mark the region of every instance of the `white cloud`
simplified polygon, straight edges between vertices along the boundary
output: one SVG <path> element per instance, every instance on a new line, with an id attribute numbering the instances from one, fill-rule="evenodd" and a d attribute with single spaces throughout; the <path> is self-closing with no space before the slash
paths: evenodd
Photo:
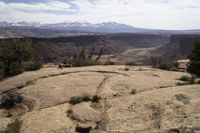
<path id="1" fill-rule="evenodd" d="M 71 6 L 67 3 L 55 1 L 51 1 L 53 2 L 45 3 L 35 3 L 31 4 L 19 3 L 11 3 L 7 4 L 2 2 L 0 2 L 0 7 L 2 11 L 2 8 L 11 10 L 15 11 L 19 10 L 30 11 L 48 10 L 57 10 L 68 11 L 70 7 Z"/>
<path id="2" fill-rule="evenodd" d="M 70 20 L 74 21 L 79 20 L 85 20 L 90 22 L 95 23 L 106 21 L 114 21 L 128 24 L 133 25 L 137 27 L 156 28 L 169 29 L 183 29 L 200 28 L 200 4 L 199 0 L 122 0 L 91 0 L 74 0 L 69 2 L 68 0 L 56 1 L 52 0 L 46 3 L 34 3 L 30 4 L 18 3 L 13 3 L 7 4 L 0 1 L 0 19 L 5 20 L 32 21 L 36 21 L 52 23 L 66 20 Z M 77 9 L 70 8 L 72 3 Z M 58 13 L 53 13 L 57 11 L 61 11 Z M 67 13 L 68 11 L 73 13 Z"/>

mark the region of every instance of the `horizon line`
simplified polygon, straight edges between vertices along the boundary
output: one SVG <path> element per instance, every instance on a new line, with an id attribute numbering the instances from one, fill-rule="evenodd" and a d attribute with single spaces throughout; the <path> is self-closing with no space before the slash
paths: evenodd
<path id="1" fill-rule="evenodd" d="M 188 30 L 186 31 L 191 30 L 200 30 L 200 28 L 190 28 L 176 29 L 160 28 L 153 28 L 143 27 L 135 26 L 130 24 L 122 23 L 114 21 L 104 21 L 95 23 L 83 20 L 76 20 L 74 21 L 70 20 L 66 20 L 58 22 L 50 23 L 46 22 L 32 21 L 7 21 L 3 20 L 5 21 L 0 21 L 0 23 L 6 22 L 7 23 L 17 23 L 21 22 L 30 23 L 47 24 L 54 24 L 65 23 L 69 22 L 70 23 L 76 22 L 83 23 L 87 23 L 97 25 L 95 24 L 109 23 L 113 23 L 125 25 L 130 26 L 134 28 L 144 29 L 151 30 L 158 30 L 173 31 L 183 31 Z M 15 26 L 18 27 L 22 27 L 20 26 Z"/>

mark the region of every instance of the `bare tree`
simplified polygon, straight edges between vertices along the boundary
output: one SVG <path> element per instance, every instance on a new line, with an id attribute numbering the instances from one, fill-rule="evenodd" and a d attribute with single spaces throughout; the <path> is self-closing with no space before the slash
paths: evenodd
<path id="1" fill-rule="evenodd" d="M 95 47 L 96 46 L 93 46 L 90 53 L 88 57 L 88 59 L 92 59 L 94 53 Z"/>
<path id="2" fill-rule="evenodd" d="M 162 59 L 158 57 L 151 57 L 151 62 L 153 67 L 156 67 L 160 65 L 162 61 Z"/>
<path id="3" fill-rule="evenodd" d="M 102 48 L 101 48 L 97 58 L 96 57 L 96 61 L 98 61 L 102 55 L 103 53 L 103 51 L 105 47 L 105 46 L 104 44 Z"/>
<path id="4" fill-rule="evenodd" d="M 85 55 L 85 47 L 82 47 L 82 50 L 80 54 L 79 53 L 79 58 L 85 59 L 83 58 L 87 57 Z"/>

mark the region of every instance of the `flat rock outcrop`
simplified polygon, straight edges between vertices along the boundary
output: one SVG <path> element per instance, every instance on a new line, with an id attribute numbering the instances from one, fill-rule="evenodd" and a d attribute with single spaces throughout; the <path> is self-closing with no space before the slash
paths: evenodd
<path id="1" fill-rule="evenodd" d="M 21 133 L 69 133 L 85 131 L 85 132 L 98 133 L 170 133 L 175 132 L 190 133 L 196 133 L 200 132 L 200 85 L 196 84 L 187 84 L 183 81 L 178 80 L 189 73 L 166 71 L 147 67 L 115 66 L 90 66 L 92 67 L 70 68 L 63 68 L 62 70 L 55 68 L 44 68 L 38 71 L 32 72 L 26 72 L 22 74 L 5 80 L 0 83 L 0 97 L 7 92 L 12 90 L 21 93 L 24 98 L 22 105 L 15 107 L 11 110 L 0 109 L 0 129 L 4 130 L 9 123 L 13 123 L 15 119 L 22 121 L 22 124 L 20 130 Z M 79 98 L 76 104 L 70 104 L 71 97 Z M 96 101 L 92 100 L 93 96 L 100 97 L 100 99 Z M 130 69 L 124 69 L 127 67 Z"/>

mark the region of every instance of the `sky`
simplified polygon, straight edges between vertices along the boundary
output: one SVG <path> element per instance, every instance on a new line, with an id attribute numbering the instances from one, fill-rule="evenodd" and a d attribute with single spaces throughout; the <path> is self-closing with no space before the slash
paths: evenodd
<path id="1" fill-rule="evenodd" d="M 65 21 L 86 21 L 92 23 L 111 22 L 115 22 L 127 24 L 136 27 L 144 28 L 163 29 L 172 29 L 176 30 L 187 29 L 200 29 L 200 0 L 0 0 L 0 21 L 7 21 L 11 22 L 16 21 L 37 22 L 46 23 L 57 23 Z"/>

